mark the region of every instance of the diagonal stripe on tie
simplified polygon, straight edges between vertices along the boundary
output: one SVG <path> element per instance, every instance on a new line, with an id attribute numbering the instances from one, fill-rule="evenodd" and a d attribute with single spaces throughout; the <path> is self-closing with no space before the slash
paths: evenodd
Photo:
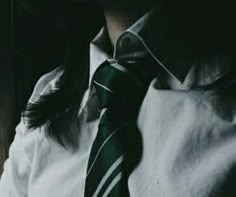
<path id="1" fill-rule="evenodd" d="M 98 86 L 110 92 L 111 93 L 113 93 L 113 91 L 104 85 L 94 80 L 93 82 Z"/>
<path id="2" fill-rule="evenodd" d="M 88 176 L 92 169 L 98 157 L 102 150 L 105 146 L 106 144 L 113 136 L 114 135 L 120 130 L 118 129 L 115 130 L 115 131 L 110 134 L 102 144 L 96 153 L 94 157 L 92 155 L 90 158 L 91 161 L 89 162 L 92 164 L 88 164 L 88 165 L 89 171 L 88 169 L 87 176 Z M 96 147 L 95 151 L 97 149 Z"/>
<path id="3" fill-rule="evenodd" d="M 117 142 L 120 141 L 123 135 L 121 130 L 118 129 L 109 139 L 102 148 L 100 146 L 100 150 L 98 154 L 97 150 L 93 147 L 91 152 L 96 152 L 96 156 L 91 156 L 90 163 L 92 163 L 87 166 L 91 169 L 88 172 L 87 178 L 86 178 L 88 182 L 93 182 L 97 184 L 94 184 L 89 187 L 88 196 L 91 196 L 93 192 L 94 193 L 108 171 L 108 169 L 112 168 L 113 165 L 116 164 L 117 158 L 122 158 L 123 160 L 123 157 L 122 157 L 125 153 L 124 147 L 120 146 L 121 147 L 117 146 Z M 107 159 L 104 160 L 104 156 L 105 154 Z M 100 168 L 100 167 L 102 163 L 103 168 Z M 121 165 L 120 168 L 122 168 L 121 162 L 119 165 Z"/>
<path id="4" fill-rule="evenodd" d="M 119 173 L 121 170 L 122 169 L 117 167 L 124 161 L 124 155 L 126 154 L 124 154 L 118 158 L 108 170 L 100 182 L 94 194 L 93 195 L 94 197 L 98 195 L 101 191 L 105 184 L 109 178 L 110 177 L 111 177 L 113 172 L 114 172 L 116 169 Z"/>
<path id="5" fill-rule="evenodd" d="M 122 172 L 120 172 L 113 180 L 110 184 L 106 191 L 104 192 L 103 197 L 106 197 L 110 194 L 113 189 L 118 183 L 121 179 L 122 177 Z"/>
<path id="6" fill-rule="evenodd" d="M 127 123 L 126 122 L 121 124 L 120 122 L 116 122 L 118 123 L 114 123 L 111 125 L 106 125 L 106 129 L 102 128 L 102 135 L 97 136 L 94 142 L 92 150 L 90 154 L 87 170 L 87 174 L 89 174 L 91 171 L 93 166 L 101 153 L 104 148 L 105 150 L 108 145 L 107 145 L 112 138 L 118 139 L 116 138 L 120 138 L 124 135 L 121 133 L 119 135 L 119 132 L 123 132 L 122 131 L 126 126 Z M 106 109 L 106 110 L 102 117 L 100 121 L 100 125 L 103 125 L 103 122 L 107 122 L 107 118 L 105 117 L 110 117 L 109 109 Z M 120 126 L 117 126 L 118 125 Z"/>

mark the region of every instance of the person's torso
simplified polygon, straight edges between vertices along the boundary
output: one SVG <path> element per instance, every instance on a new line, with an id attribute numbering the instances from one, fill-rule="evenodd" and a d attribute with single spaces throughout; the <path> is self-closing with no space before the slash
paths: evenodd
<path id="1" fill-rule="evenodd" d="M 236 120 L 236 96 L 235 92 L 236 84 L 226 86 L 221 89 L 213 91 L 199 90 L 175 90 L 159 89 L 158 82 L 155 78 L 150 85 L 139 112 L 137 123 L 141 135 L 142 143 L 142 149 L 141 158 L 137 166 L 130 175 L 128 180 L 128 184 L 131 197 L 141 197 L 145 196 L 150 197 L 204 197 L 215 196 L 218 191 L 225 187 L 229 187 L 227 181 L 228 176 L 234 169 L 236 162 L 236 128 L 235 124 Z M 91 91 L 88 99 L 80 113 L 75 127 L 78 131 L 79 147 L 75 150 L 66 150 L 55 142 L 46 138 L 40 138 L 35 143 L 34 149 L 29 150 L 33 156 L 31 176 L 29 182 L 28 197 L 49 197 L 53 196 L 62 197 L 83 197 L 86 175 L 87 165 L 91 148 L 96 135 L 99 117 L 96 94 Z"/>

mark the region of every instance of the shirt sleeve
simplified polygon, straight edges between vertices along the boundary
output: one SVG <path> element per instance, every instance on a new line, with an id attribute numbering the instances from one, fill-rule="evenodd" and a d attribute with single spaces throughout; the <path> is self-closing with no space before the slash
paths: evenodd
<path id="1" fill-rule="evenodd" d="M 27 123 L 23 117 L 21 121 L 16 128 L 16 132 L 14 140 L 10 147 L 9 152 L 9 157 L 6 161 L 4 165 L 3 173 L 0 179 L 0 197 L 28 197 L 28 188 L 30 176 L 32 170 L 31 165 L 33 161 L 34 153 L 34 146 L 36 141 L 42 138 L 42 135 L 39 134 L 39 131 L 33 131 L 27 127 Z M 52 71 L 42 76 L 38 81 L 30 98 L 28 102 L 33 103 L 37 101 L 41 95 L 49 93 L 55 89 L 57 78 L 62 74 L 61 69 L 57 68 Z"/>
<path id="2" fill-rule="evenodd" d="M 24 137 L 20 131 L 17 131 L 13 142 L 10 147 L 9 152 L 9 157 L 6 161 L 4 165 L 4 170 L 2 176 L 0 180 L 0 196 L 7 197 L 27 197 L 28 184 L 31 168 L 30 162 L 24 149 Z M 17 128 L 20 128 L 21 123 L 20 123 Z"/>

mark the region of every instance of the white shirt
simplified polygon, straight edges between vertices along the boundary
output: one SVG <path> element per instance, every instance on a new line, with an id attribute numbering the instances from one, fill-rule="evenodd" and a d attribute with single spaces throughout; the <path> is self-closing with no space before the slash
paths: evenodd
<path id="1" fill-rule="evenodd" d="M 145 49 L 163 66 L 164 72 L 162 80 L 154 79 L 151 83 L 140 109 L 137 122 L 142 137 L 143 149 L 141 160 L 137 167 L 131 174 L 128 180 L 128 184 L 131 197 L 204 197 L 215 196 L 221 188 L 232 189 L 230 185 L 235 179 L 234 172 L 236 161 L 236 96 L 235 92 L 236 82 L 230 79 L 222 85 L 216 85 L 215 89 L 205 90 L 193 89 L 193 87 L 210 85 L 222 79 L 232 64 L 226 57 L 222 56 L 213 57 L 209 59 L 201 59 L 200 63 L 193 62 L 189 65 L 182 64 L 183 69 L 176 69 L 176 65 L 165 64 L 160 61 L 146 40 L 140 36 L 140 32 L 148 21 L 149 17 L 145 16 L 120 36 L 121 42 L 117 41 L 117 45 L 123 43 L 127 39 L 121 39 L 127 36 L 140 41 Z M 97 132 L 99 117 L 98 103 L 95 89 L 90 85 L 84 96 L 78 116 L 78 122 L 73 126 L 79 134 L 78 139 L 78 149 L 74 150 L 67 149 L 45 136 L 44 127 L 33 130 L 28 129 L 27 124 L 22 120 L 16 129 L 15 138 L 10 148 L 9 157 L 6 161 L 0 183 L 0 197 L 83 197 L 87 165 L 90 151 Z M 106 34 L 102 30 L 95 40 L 91 43 L 90 82 L 95 71 L 104 60 L 110 58 L 102 48 L 102 43 Z M 37 84 L 29 102 L 35 102 L 40 96 L 51 92 L 55 87 L 56 82 L 62 73 L 57 69 L 42 77 Z M 121 54 L 117 46 L 113 57 Z M 126 43 L 125 48 L 130 48 Z"/>

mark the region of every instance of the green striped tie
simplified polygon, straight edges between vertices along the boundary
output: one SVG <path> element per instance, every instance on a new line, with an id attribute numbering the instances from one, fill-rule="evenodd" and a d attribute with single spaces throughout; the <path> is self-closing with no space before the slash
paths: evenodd
<path id="1" fill-rule="evenodd" d="M 138 137 L 138 130 L 135 123 L 139 109 L 151 81 L 155 75 L 155 66 L 151 58 L 135 58 L 135 61 L 131 59 L 125 59 L 117 61 L 113 60 L 107 61 L 100 66 L 93 77 L 93 83 L 95 87 L 100 104 L 100 109 L 101 113 L 97 136 L 93 144 L 88 163 L 85 190 L 85 197 L 104 197 L 108 196 L 115 197 L 128 197 L 129 195 L 127 179 L 128 181 L 128 175 L 138 159 L 139 154 L 138 143 L 140 141 Z"/>

